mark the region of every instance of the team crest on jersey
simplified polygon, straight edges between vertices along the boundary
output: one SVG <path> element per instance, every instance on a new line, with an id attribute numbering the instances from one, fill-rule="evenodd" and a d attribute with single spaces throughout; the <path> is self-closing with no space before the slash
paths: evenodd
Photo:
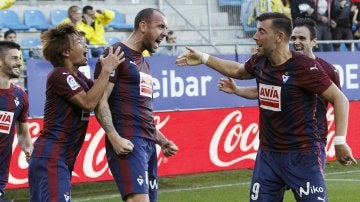
<path id="1" fill-rule="evenodd" d="M 68 75 L 67 78 L 67 82 L 71 89 L 74 90 L 75 90 L 81 86 L 76 82 L 76 81 L 72 75 Z"/>
<path id="2" fill-rule="evenodd" d="M 0 133 L 2 133 L 9 134 L 11 129 L 12 124 L 13 122 L 14 114 L 13 112 L 3 111 L 0 110 Z"/>
<path id="3" fill-rule="evenodd" d="M 69 193 L 70 192 L 66 192 L 64 195 L 65 202 L 66 201 L 70 201 L 71 197 Z"/>
<path id="4" fill-rule="evenodd" d="M 16 108 L 20 103 L 18 98 L 17 96 L 15 100 L 14 98 L 14 104 L 15 102 Z"/>
<path id="5" fill-rule="evenodd" d="M 140 73 L 140 95 L 143 96 L 148 97 L 152 97 L 152 76 L 148 74 L 142 72 L 138 72 Z"/>
<path id="6" fill-rule="evenodd" d="M 141 187 L 143 185 L 144 181 L 143 177 L 140 175 L 139 175 L 137 179 L 137 181 Z"/>
<path id="7" fill-rule="evenodd" d="M 260 83 L 259 86 L 259 96 L 260 106 L 261 108 L 270 110 L 275 111 L 281 111 L 281 88 L 280 86 L 268 85 Z"/>

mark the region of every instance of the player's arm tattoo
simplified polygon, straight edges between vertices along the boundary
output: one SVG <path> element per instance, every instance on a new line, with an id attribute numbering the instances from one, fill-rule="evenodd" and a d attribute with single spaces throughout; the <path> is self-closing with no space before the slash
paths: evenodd
<path id="1" fill-rule="evenodd" d="M 106 133 L 110 132 L 115 131 L 114 125 L 113 125 L 111 112 L 107 102 L 105 103 L 99 104 L 95 110 L 95 114 L 97 118 L 97 119 Z"/>

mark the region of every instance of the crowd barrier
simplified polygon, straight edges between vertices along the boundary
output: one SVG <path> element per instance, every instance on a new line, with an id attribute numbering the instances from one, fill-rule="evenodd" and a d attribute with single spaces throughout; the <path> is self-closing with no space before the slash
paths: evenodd
<path id="1" fill-rule="evenodd" d="M 154 83 L 154 92 L 155 122 L 158 128 L 178 145 L 180 150 L 174 157 L 167 158 L 163 156 L 158 147 L 158 157 L 159 175 L 163 176 L 236 169 L 249 168 L 253 167 L 258 144 L 259 125 L 258 120 L 258 109 L 254 100 L 250 102 L 244 99 L 217 91 L 216 84 L 221 75 L 210 69 L 203 66 L 193 67 L 179 67 L 174 64 L 175 57 L 163 57 L 159 56 L 146 59 L 151 65 L 151 70 L 156 79 Z M 339 71 L 343 91 L 350 100 L 350 112 L 348 134 L 347 140 L 352 149 L 355 158 L 360 158 L 360 140 L 357 136 L 360 130 L 359 120 L 360 106 L 359 96 L 359 58 L 353 53 L 319 53 L 321 57 L 335 65 Z M 73 183 L 108 180 L 112 179 L 105 155 L 104 140 L 105 134 L 93 115 L 90 122 L 85 141 L 77 160 L 72 178 Z M 30 106 L 39 105 L 36 109 L 32 108 L 33 117 L 30 121 L 30 132 L 34 141 L 39 135 L 43 124 L 40 108 L 43 108 L 43 97 L 47 71 L 51 70 L 51 66 L 43 60 L 28 61 Z M 8 188 L 28 187 L 27 166 L 24 154 L 17 145 L 16 136 L 13 145 L 13 157 L 11 163 Z M 335 160 L 335 154 L 333 145 L 334 127 L 334 115 L 333 108 L 329 107 L 327 115 L 329 128 L 328 143 L 326 147 L 327 155 L 327 160 Z M 92 68 L 86 68 L 82 70 L 88 75 L 92 75 Z M 223 58 L 234 59 L 234 55 L 222 55 Z M 255 83 L 242 81 L 238 84 L 253 85 Z M 238 60 L 246 60 L 249 56 L 244 56 Z M 90 61 L 91 67 L 96 61 Z"/>

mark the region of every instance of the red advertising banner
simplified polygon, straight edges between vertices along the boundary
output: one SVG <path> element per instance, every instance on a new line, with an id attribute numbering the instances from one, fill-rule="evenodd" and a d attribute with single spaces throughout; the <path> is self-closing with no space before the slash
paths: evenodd
<path id="1" fill-rule="evenodd" d="M 184 174 L 204 172 L 245 168 L 250 168 L 254 165 L 254 161 L 258 147 L 258 134 L 259 130 L 258 117 L 258 107 L 248 107 L 246 108 L 231 108 L 196 110 L 182 111 L 160 112 L 155 112 L 155 121 L 158 127 L 167 137 L 175 142 L 179 148 L 178 154 L 173 157 L 168 158 L 164 157 L 158 148 L 158 163 L 160 176 Z M 96 181 L 111 180 L 112 176 L 108 167 L 105 153 L 104 140 L 104 132 L 98 123 L 95 117 L 91 117 L 87 134 L 83 145 L 76 162 L 72 180 L 74 183 Z M 16 137 L 13 146 L 13 156 L 10 169 L 9 182 L 7 188 L 28 187 L 27 168 L 28 166 L 25 160 L 25 156 L 17 145 Z M 360 138 L 356 138 L 360 130 L 360 116 L 360 101 L 356 101 L 350 103 L 350 114 L 347 141 L 352 149 L 355 158 L 360 158 Z M 328 160 L 335 160 L 335 155 L 334 148 L 332 144 L 334 133 L 334 116 L 333 108 L 329 108 L 327 116 L 329 125 L 329 132 L 327 149 L 327 156 Z M 30 122 L 30 132 L 34 141 L 40 133 L 43 119 L 32 119 Z"/>

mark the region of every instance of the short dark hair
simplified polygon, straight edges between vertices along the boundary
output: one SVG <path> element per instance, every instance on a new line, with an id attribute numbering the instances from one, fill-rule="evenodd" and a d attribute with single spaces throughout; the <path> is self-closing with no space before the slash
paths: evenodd
<path id="1" fill-rule="evenodd" d="M 15 30 L 10 29 L 8 30 L 4 33 L 4 38 L 7 38 L 9 36 L 7 35 L 14 34 L 16 35 L 16 34 Z"/>
<path id="2" fill-rule="evenodd" d="M 139 27 L 140 22 L 143 21 L 150 22 L 152 16 L 155 11 L 161 13 L 163 16 L 164 14 L 164 13 L 157 9 L 151 8 L 146 8 L 142 10 L 136 15 L 134 23 L 134 30 L 137 30 Z"/>
<path id="3" fill-rule="evenodd" d="M 0 41 L 0 56 L 1 60 L 5 60 L 4 59 L 10 49 L 15 49 L 20 50 L 20 45 L 14 42 L 10 41 Z"/>
<path id="4" fill-rule="evenodd" d="M 76 35 L 80 37 L 81 36 L 79 32 L 77 31 L 73 25 L 69 23 L 64 23 L 66 24 L 61 24 L 56 27 L 44 32 L 41 36 L 41 40 L 43 48 L 43 54 L 44 58 L 50 62 L 54 67 L 59 67 L 64 66 L 64 56 L 61 54 L 65 51 L 70 49 L 72 44 L 75 42 L 70 40 L 72 35 Z"/>
<path id="5" fill-rule="evenodd" d="M 166 41 L 170 40 L 169 39 L 169 37 L 167 36 L 172 35 L 175 33 L 173 32 L 175 31 L 171 30 L 169 31 L 168 32 L 166 37 Z"/>
<path id="6" fill-rule="evenodd" d="M 93 7 L 89 5 L 85 6 L 84 6 L 82 10 L 83 14 L 87 13 L 87 11 L 92 10 L 93 10 Z"/>
<path id="7" fill-rule="evenodd" d="M 274 30 L 280 30 L 284 32 L 288 40 L 290 38 L 292 31 L 292 24 L 291 19 L 284 14 L 283 13 L 273 12 L 268 12 L 262 14 L 257 17 L 256 16 L 256 21 L 260 21 L 261 22 L 270 19 L 272 20 L 272 25 L 271 25 Z"/>
<path id="8" fill-rule="evenodd" d="M 317 37 L 316 24 L 316 22 L 310 18 L 299 18 L 299 17 L 294 20 L 294 28 L 297 27 L 301 27 L 303 26 L 307 28 L 310 32 L 310 39 L 312 40 Z"/>

